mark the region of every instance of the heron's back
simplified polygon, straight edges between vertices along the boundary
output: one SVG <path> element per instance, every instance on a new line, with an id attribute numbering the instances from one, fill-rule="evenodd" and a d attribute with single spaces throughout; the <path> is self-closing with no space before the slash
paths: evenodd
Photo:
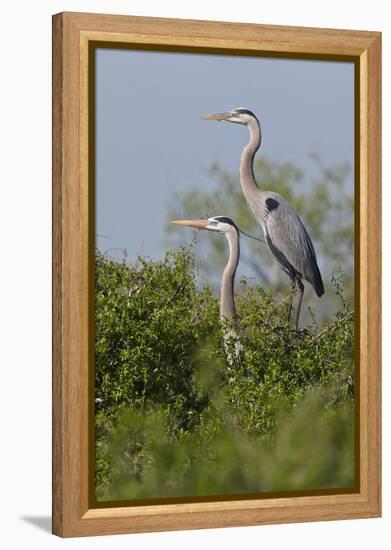
<path id="1" fill-rule="evenodd" d="M 324 293 L 324 287 L 315 252 L 311 239 L 303 223 L 300 218 L 286 200 L 276 192 L 265 192 L 259 191 L 255 199 L 248 203 L 264 232 L 266 242 L 271 253 L 287 274 L 292 278 L 298 274 L 311 283 L 316 293 L 320 298 Z"/>

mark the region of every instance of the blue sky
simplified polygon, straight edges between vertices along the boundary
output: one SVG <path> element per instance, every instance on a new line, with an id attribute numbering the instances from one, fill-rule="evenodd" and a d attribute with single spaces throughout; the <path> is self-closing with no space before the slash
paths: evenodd
<path id="1" fill-rule="evenodd" d="M 244 106 L 253 110 L 261 121 L 263 138 L 259 155 L 278 162 L 294 162 L 310 177 L 315 168 L 308 155 L 316 151 L 326 165 L 342 162 L 354 163 L 354 67 L 352 63 L 320 61 L 241 57 L 99 49 L 97 53 L 96 106 L 97 149 L 96 154 L 96 221 L 97 245 L 102 251 L 111 248 L 126 248 L 131 261 L 139 254 L 158 259 L 163 255 L 165 238 L 164 228 L 169 197 L 174 191 L 196 187 L 207 191 L 214 183 L 208 173 L 208 167 L 217 160 L 225 170 L 238 171 L 241 148 L 249 140 L 245 127 L 201 121 L 201 114 L 224 111 L 237 106 Z M 353 172 L 348 183 L 353 193 Z M 270 189 L 266 182 L 260 182 L 265 189 Z"/>

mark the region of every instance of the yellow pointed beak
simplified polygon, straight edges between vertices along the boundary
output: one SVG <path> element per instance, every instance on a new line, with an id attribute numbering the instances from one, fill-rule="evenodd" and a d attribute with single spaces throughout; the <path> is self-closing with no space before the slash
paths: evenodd
<path id="1" fill-rule="evenodd" d="M 208 225 L 208 220 L 201 219 L 197 220 L 176 220 L 171 222 L 178 225 L 181 225 L 195 228 L 200 229 L 205 229 Z"/>
<path id="2" fill-rule="evenodd" d="M 230 113 L 218 113 L 214 114 L 204 115 L 200 117 L 203 120 L 211 120 L 222 121 L 227 120 L 227 119 L 230 115 Z"/>

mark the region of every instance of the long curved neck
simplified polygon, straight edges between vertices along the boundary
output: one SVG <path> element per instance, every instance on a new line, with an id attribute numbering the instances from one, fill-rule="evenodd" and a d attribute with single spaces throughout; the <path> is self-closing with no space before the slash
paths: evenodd
<path id="1" fill-rule="evenodd" d="M 255 155 L 259 148 L 261 143 L 261 132 L 259 124 L 257 120 L 253 119 L 248 123 L 247 127 L 250 133 L 250 140 L 243 150 L 241 155 L 240 170 L 240 180 L 243 192 L 247 201 L 251 204 L 252 200 L 259 191 L 259 189 L 256 183 L 253 169 L 254 159 Z"/>
<path id="2" fill-rule="evenodd" d="M 229 244 L 229 259 L 224 270 L 221 285 L 220 314 L 221 319 L 225 318 L 232 319 L 236 319 L 236 311 L 234 299 L 234 281 L 240 253 L 239 236 L 237 230 L 225 234 Z"/>

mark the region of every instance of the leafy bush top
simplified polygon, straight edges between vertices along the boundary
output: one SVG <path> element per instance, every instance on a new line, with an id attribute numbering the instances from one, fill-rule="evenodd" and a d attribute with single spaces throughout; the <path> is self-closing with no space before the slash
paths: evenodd
<path id="1" fill-rule="evenodd" d="M 208 287 L 200 288 L 196 284 L 194 260 L 190 249 L 182 249 L 175 253 L 169 252 L 160 263 L 140 258 L 134 265 L 115 262 L 97 252 L 96 262 L 96 497 L 103 500 L 297 489 L 313 489 L 354 483 L 354 421 L 353 315 L 344 299 L 341 278 L 336 273 L 334 284 L 342 306 L 333 321 L 321 327 L 314 322 L 302 333 L 293 332 L 286 322 L 286 304 L 258 286 L 249 288 L 244 280 L 237 290 L 237 306 L 240 319 L 239 332 L 244 351 L 240 362 L 232 366 L 226 359 L 218 310 L 218 300 Z"/>

